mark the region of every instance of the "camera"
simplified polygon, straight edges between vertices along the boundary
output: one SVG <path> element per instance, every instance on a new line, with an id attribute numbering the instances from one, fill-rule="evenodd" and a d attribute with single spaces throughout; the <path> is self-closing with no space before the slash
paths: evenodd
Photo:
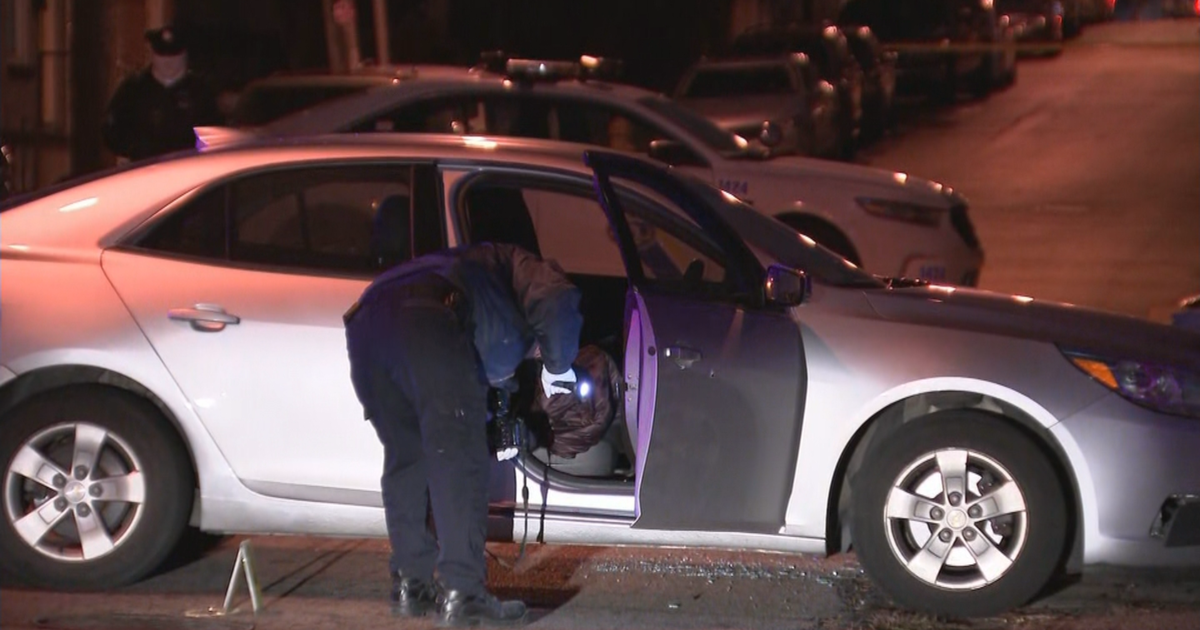
<path id="1" fill-rule="evenodd" d="M 511 397 L 508 391 L 497 388 L 490 388 L 488 395 L 488 407 L 490 416 L 487 428 L 489 448 L 499 461 L 503 461 L 513 458 L 528 445 L 528 436 L 523 422 L 515 413 L 511 404 Z"/>

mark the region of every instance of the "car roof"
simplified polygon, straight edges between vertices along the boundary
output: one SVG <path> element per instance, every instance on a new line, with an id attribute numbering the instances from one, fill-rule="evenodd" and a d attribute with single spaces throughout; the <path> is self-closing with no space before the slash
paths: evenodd
<path id="1" fill-rule="evenodd" d="M 364 92 L 327 101 L 283 117 L 265 126 L 269 133 L 286 134 L 313 133 L 314 121 L 322 121 L 330 118 L 349 121 L 375 114 L 381 109 L 410 98 L 415 99 L 432 96 L 444 91 L 469 91 L 473 88 L 496 92 L 525 89 L 539 92 L 626 101 L 647 97 L 661 96 L 661 93 L 632 85 L 601 80 L 572 78 L 537 80 L 532 81 L 516 79 L 478 67 L 461 67 L 450 71 L 420 74 L 408 80 L 379 85 Z"/>
<path id="2" fill-rule="evenodd" d="M 486 163 L 501 166 L 531 167 L 552 173 L 590 178 L 592 172 L 584 163 L 582 154 L 593 146 L 535 139 L 404 133 L 400 134 L 338 134 L 310 137 L 246 139 L 209 149 L 190 150 L 135 163 L 54 186 L 4 207 L 1 240 L 6 247 L 15 243 L 37 243 L 42 250 L 58 248 L 90 250 L 110 244 L 163 207 L 191 191 L 234 173 L 285 165 L 398 159 L 431 160 L 468 165 Z M 624 159 L 643 159 L 625 154 Z M 646 160 L 656 168 L 666 167 Z"/>
<path id="3" fill-rule="evenodd" d="M 217 155 L 229 153 L 292 151 L 364 151 L 375 157 L 385 157 L 392 152 L 401 151 L 406 157 L 450 160 L 530 163 L 590 173 L 590 169 L 583 164 L 583 151 L 600 149 L 590 145 L 551 140 L 505 136 L 481 136 L 429 133 L 392 133 L 388 134 L 325 134 L 313 136 L 281 137 L 248 136 L 240 140 L 200 150 L 201 154 Z"/>
<path id="4" fill-rule="evenodd" d="M 454 77 L 466 75 L 471 69 L 460 66 L 433 64 L 394 64 L 383 66 L 365 66 L 352 71 L 339 73 L 323 70 L 288 72 L 281 72 L 255 79 L 246 84 L 245 90 L 279 86 L 303 86 L 382 85 L 419 78 L 438 77 Z"/>

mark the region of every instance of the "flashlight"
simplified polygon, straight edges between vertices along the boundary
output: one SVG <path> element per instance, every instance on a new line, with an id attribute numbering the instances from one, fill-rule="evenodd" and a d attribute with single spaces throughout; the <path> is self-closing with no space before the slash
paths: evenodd
<path id="1" fill-rule="evenodd" d="M 569 390 L 573 393 L 580 399 L 585 399 L 589 398 L 594 388 L 588 379 L 577 377 L 577 382 L 556 381 L 552 383 L 555 386 L 561 387 Z"/>

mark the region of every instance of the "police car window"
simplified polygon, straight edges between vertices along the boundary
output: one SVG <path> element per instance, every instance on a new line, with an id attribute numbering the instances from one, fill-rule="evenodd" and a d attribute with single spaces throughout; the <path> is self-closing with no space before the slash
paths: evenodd
<path id="1" fill-rule="evenodd" d="M 685 132 L 711 149 L 728 157 L 744 156 L 747 152 L 745 146 L 739 142 L 736 135 L 720 127 L 711 120 L 681 105 L 675 101 L 660 95 L 638 98 L 638 103 L 682 128 Z"/>
<path id="2" fill-rule="evenodd" d="M 371 117 L 352 126 L 349 131 L 355 133 L 396 132 L 478 134 L 489 133 L 485 120 L 484 106 L 478 98 L 466 96 L 456 96 L 403 105 L 382 115 Z"/>
<path id="3" fill-rule="evenodd" d="M 642 153 L 647 153 L 653 140 L 667 138 L 667 134 L 628 112 L 622 111 L 603 105 L 578 101 L 562 100 L 555 102 L 552 114 L 552 124 L 557 133 L 553 135 L 554 139 L 604 146 L 618 150 Z"/>
<path id="4" fill-rule="evenodd" d="M 138 245 L 144 248 L 176 254 L 232 261 L 312 270 L 372 274 L 379 270 L 381 254 L 411 256 L 411 235 L 407 217 L 411 215 L 411 189 L 412 167 L 367 166 L 307 168 L 256 174 L 206 192 L 156 225 Z M 399 209 L 404 218 L 404 234 L 378 234 L 377 220 L 380 207 Z M 395 222 L 383 224 L 391 231 Z"/>
<path id="5" fill-rule="evenodd" d="M 551 126 L 551 108 L 549 103 L 543 99 L 520 96 L 503 95 L 505 96 L 492 96 L 485 100 L 485 107 L 487 111 L 487 123 L 491 134 L 506 136 L 543 139 L 555 139 Z"/>

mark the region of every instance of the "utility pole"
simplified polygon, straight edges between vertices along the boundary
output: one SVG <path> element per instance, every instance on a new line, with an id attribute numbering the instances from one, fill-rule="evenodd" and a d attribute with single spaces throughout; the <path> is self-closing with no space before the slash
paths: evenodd
<path id="1" fill-rule="evenodd" d="M 379 66 L 385 66 L 390 64 L 390 46 L 387 10 L 387 0 L 373 0 L 374 6 L 374 11 L 376 50 L 376 61 Z"/>

